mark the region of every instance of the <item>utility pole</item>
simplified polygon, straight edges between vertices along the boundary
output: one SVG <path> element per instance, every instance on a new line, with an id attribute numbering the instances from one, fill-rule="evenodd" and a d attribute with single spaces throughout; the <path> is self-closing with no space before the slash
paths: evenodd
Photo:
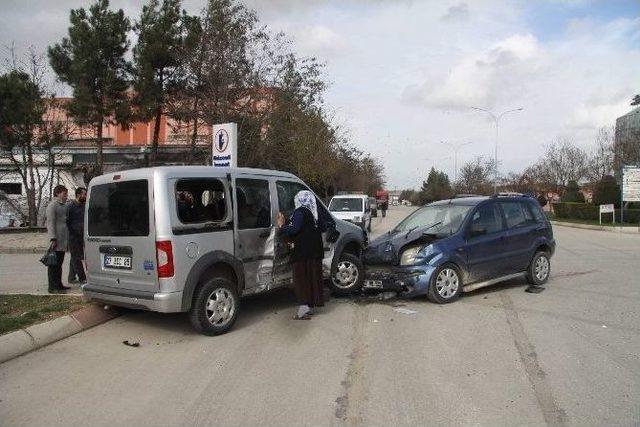
<path id="1" fill-rule="evenodd" d="M 454 153 L 454 183 L 457 182 L 457 172 L 458 168 L 457 164 L 458 152 L 462 147 L 473 143 L 471 142 L 467 142 L 458 144 L 454 144 L 450 142 L 444 141 L 440 141 L 441 144 L 443 144 L 447 145 L 453 149 Z"/>
<path id="2" fill-rule="evenodd" d="M 504 111 L 498 114 L 496 114 L 491 111 L 487 109 L 476 107 L 471 107 L 472 109 L 486 113 L 491 117 L 494 122 L 495 126 L 495 136 L 494 159 L 495 164 L 494 179 L 494 193 L 497 193 L 498 169 L 498 148 L 499 126 L 499 122 L 501 118 L 505 115 L 509 113 L 521 111 L 524 109 L 522 107 L 515 109 Z"/>

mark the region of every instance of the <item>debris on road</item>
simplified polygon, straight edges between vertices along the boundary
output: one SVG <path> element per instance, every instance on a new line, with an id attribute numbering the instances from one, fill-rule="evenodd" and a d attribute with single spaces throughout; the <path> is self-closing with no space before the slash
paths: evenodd
<path id="1" fill-rule="evenodd" d="M 130 343 L 129 340 L 126 340 L 122 342 L 125 345 L 131 347 L 138 347 L 141 345 L 139 344 L 141 343 L 137 342 Z"/>
<path id="2" fill-rule="evenodd" d="M 412 310 L 400 307 L 396 307 L 398 308 L 394 308 L 394 312 L 395 311 L 399 313 L 408 315 L 412 315 L 417 313 L 417 311 Z"/>
<path id="3" fill-rule="evenodd" d="M 530 293 L 540 293 L 545 290 L 545 287 L 541 286 L 529 285 L 525 290 L 525 292 Z"/>

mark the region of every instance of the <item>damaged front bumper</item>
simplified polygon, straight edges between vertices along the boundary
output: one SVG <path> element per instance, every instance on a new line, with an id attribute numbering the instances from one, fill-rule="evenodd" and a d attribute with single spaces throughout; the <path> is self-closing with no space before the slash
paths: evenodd
<path id="1" fill-rule="evenodd" d="M 435 267 L 428 265 L 419 265 L 421 266 L 401 267 L 367 267 L 365 273 L 365 278 L 363 286 L 363 290 L 368 291 L 389 292 L 397 292 L 399 296 L 408 297 L 423 295 L 427 293 L 431 277 L 435 270 Z"/>

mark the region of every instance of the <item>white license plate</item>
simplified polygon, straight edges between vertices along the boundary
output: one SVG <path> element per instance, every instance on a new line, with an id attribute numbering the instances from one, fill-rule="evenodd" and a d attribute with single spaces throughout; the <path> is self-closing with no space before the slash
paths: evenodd
<path id="1" fill-rule="evenodd" d="M 367 288 L 382 289 L 383 287 L 383 282 L 380 280 L 365 280 L 364 283 L 364 287 Z"/>
<path id="2" fill-rule="evenodd" d="M 104 267 L 109 268 L 127 269 L 131 269 L 131 257 L 125 256 L 118 256 L 104 255 Z"/>

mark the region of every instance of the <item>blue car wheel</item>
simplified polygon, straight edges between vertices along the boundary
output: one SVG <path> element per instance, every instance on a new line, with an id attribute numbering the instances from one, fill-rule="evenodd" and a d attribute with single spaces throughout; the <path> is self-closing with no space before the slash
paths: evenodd
<path id="1" fill-rule="evenodd" d="M 430 301 L 439 304 L 444 304 L 452 302 L 458 299 L 462 293 L 463 289 L 462 277 L 458 268 L 452 264 L 444 264 L 437 269 L 432 276 L 427 296 Z"/>

